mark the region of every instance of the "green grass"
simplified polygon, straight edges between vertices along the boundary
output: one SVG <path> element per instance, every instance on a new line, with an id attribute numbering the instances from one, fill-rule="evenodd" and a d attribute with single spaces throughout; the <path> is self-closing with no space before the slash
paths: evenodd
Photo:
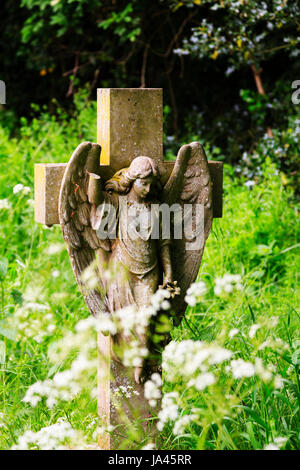
<path id="1" fill-rule="evenodd" d="M 284 186 L 274 167 L 267 160 L 263 179 L 250 190 L 234 177 L 232 168 L 225 165 L 224 200 L 223 219 L 214 220 L 213 229 L 207 243 L 198 279 L 206 280 L 209 290 L 202 303 L 189 310 L 180 327 L 173 329 L 172 335 L 175 340 L 192 339 L 210 342 L 221 339 L 224 346 L 235 351 L 236 356 L 248 361 L 259 355 L 267 365 L 272 363 L 285 380 L 283 389 L 275 390 L 254 379 L 234 390 L 240 409 L 233 409 L 231 414 L 215 422 L 211 421 L 204 433 L 201 425 L 193 424 L 184 437 L 174 437 L 169 426 L 165 428 L 161 437 L 161 448 L 180 449 L 259 449 L 278 436 L 287 437 L 286 449 L 299 448 L 299 327 L 299 291 L 298 287 L 299 247 L 299 226 L 297 209 L 293 196 Z M 0 199 L 8 199 L 12 209 L 0 209 L 1 291 L 0 355 L 2 363 L 0 373 L 0 409 L 2 425 L 0 429 L 0 449 L 9 449 L 26 429 L 38 430 L 55 422 L 60 417 L 65 417 L 76 428 L 85 430 L 96 414 L 96 402 L 83 394 L 73 401 L 61 404 L 49 410 L 43 401 L 34 408 L 21 401 L 28 387 L 33 383 L 53 376 L 56 370 L 49 361 L 47 351 L 49 344 L 62 336 L 66 330 L 72 330 L 79 319 L 87 317 L 88 312 L 73 276 L 66 249 L 51 255 L 46 251 L 50 245 L 63 243 L 59 225 L 47 229 L 35 223 L 33 209 L 27 199 L 33 199 L 33 180 L 34 162 L 66 162 L 79 141 L 95 139 L 95 103 L 77 99 L 77 114 L 69 118 L 62 111 L 57 119 L 43 112 L 29 124 L 23 120 L 17 137 L 10 137 L 7 129 L 0 126 L 0 158 L 2 170 L 0 177 Z M 7 320 L 24 301 L 24 297 L 47 303 L 55 319 L 56 327 L 55 335 L 47 337 L 40 344 L 31 339 L 14 340 L 7 330 Z M 227 273 L 242 274 L 244 290 L 225 299 L 217 297 L 213 294 L 214 279 Z M 258 345 L 268 337 L 281 338 L 289 347 L 282 355 L 270 348 L 257 352 Z M 279 316 L 279 322 L 274 329 L 262 328 L 253 340 L 249 340 L 248 331 L 253 323 L 262 323 L 273 316 Z M 205 396 L 199 393 L 188 398 L 186 412 L 193 406 L 203 407 Z M 32 189 L 29 195 L 13 194 L 13 187 L 20 182 Z M 225 333 L 236 327 L 243 333 L 231 339 Z M 181 384 L 166 384 L 165 391 L 181 390 Z M 225 372 L 220 379 L 224 390 L 229 386 Z M 59 271 L 57 278 L 52 275 L 55 270 Z M 7 272 L 4 258 L 8 260 Z"/>

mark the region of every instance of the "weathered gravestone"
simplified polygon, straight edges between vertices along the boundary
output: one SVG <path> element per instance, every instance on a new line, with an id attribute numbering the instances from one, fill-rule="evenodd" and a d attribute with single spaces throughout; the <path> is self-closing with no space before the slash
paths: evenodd
<path id="1" fill-rule="evenodd" d="M 71 262 L 78 284 L 82 288 L 82 272 L 93 262 L 95 250 L 98 255 L 98 274 L 102 290 L 83 293 L 90 311 L 95 315 L 102 310 L 110 312 L 134 303 L 138 308 L 148 305 L 151 296 L 161 284 L 173 294 L 172 306 L 179 322 L 185 310 L 184 296 L 187 289 L 197 276 L 206 239 L 210 231 L 213 217 L 222 217 L 222 162 L 207 162 L 202 146 L 195 142 L 180 149 L 176 162 L 165 162 L 163 158 L 163 144 L 162 89 L 98 89 L 98 111 L 97 144 L 83 143 L 78 146 L 68 164 L 35 164 L 35 218 L 37 222 L 49 225 L 61 223 Z M 131 395 L 131 418 L 149 416 L 149 407 L 143 396 L 142 378 L 147 378 L 147 371 L 138 366 L 131 373 L 111 355 L 111 337 L 99 334 L 99 383 L 98 404 L 99 414 L 107 424 L 116 421 L 112 404 L 112 390 L 120 386 L 132 386 L 139 395 Z M 160 234 L 157 241 L 150 241 L 151 236 L 134 239 L 128 233 L 124 242 L 119 232 L 126 221 L 124 207 L 132 206 L 141 211 L 149 211 L 150 202 L 170 205 L 177 204 L 184 209 L 190 205 L 191 211 L 190 216 L 193 238 L 185 234 L 166 242 Z M 100 236 L 98 228 L 103 218 L 103 206 L 108 203 L 116 210 L 117 216 L 115 237 Z M 126 267 L 128 277 L 120 278 L 111 285 L 107 286 L 104 294 L 101 272 L 107 262 Z M 111 448 L 110 437 L 106 433 L 100 443 L 102 448 Z M 198 225 L 200 229 L 200 245 L 186 246 L 194 241 Z M 196 206 L 201 206 L 202 213 L 195 212 Z M 113 445 L 118 446 L 118 436 Z M 111 382 L 111 370 L 114 378 Z"/>

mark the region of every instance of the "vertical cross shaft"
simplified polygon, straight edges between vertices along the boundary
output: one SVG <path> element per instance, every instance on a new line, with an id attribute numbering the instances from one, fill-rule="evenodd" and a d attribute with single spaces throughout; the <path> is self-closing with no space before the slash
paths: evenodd
<path id="1" fill-rule="evenodd" d="M 163 159 L 163 128 L 162 89 L 97 89 L 97 142 L 102 146 L 100 164 L 103 165 L 102 172 L 107 179 L 120 169 L 128 167 L 134 158 L 141 155 L 145 155 L 154 159 L 161 166 Z M 110 359 L 110 336 L 104 336 L 100 333 L 98 339 L 98 346 L 100 355 L 98 377 L 98 411 L 106 425 L 110 424 L 112 418 L 111 414 L 112 410 L 110 393 L 112 387 L 110 381 L 112 365 L 115 373 L 119 373 L 121 377 L 115 377 L 116 384 L 122 384 L 122 366 L 112 363 Z M 109 434 L 104 434 L 100 439 L 99 444 L 101 448 L 109 449 L 111 445 Z M 143 394 L 143 387 L 139 386 L 139 394 Z M 140 397 L 141 402 L 144 397 Z"/>

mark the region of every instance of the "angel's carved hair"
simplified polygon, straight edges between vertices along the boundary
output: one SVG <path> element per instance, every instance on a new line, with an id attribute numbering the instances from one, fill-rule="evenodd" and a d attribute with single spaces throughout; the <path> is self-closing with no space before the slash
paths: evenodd
<path id="1" fill-rule="evenodd" d="M 126 195 L 130 190 L 135 180 L 139 178 L 141 179 L 145 178 L 149 176 L 153 176 L 155 185 L 157 190 L 161 189 L 161 185 L 159 171 L 156 162 L 152 159 L 148 157 L 144 156 L 139 156 L 134 159 L 131 163 L 129 167 L 122 169 L 115 173 L 113 177 L 106 182 L 105 186 L 105 190 L 109 192 L 116 192 L 119 194 Z"/>

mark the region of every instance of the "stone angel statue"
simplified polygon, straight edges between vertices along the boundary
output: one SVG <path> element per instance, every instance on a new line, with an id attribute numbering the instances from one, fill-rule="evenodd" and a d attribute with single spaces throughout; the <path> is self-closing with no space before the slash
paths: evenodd
<path id="1" fill-rule="evenodd" d="M 135 157 L 128 168 L 122 168 L 106 181 L 102 179 L 103 167 L 99 166 L 101 149 L 99 144 L 83 142 L 76 148 L 67 166 L 61 186 L 59 202 L 59 214 L 62 230 L 75 276 L 85 298 L 86 304 L 93 315 L 103 312 L 111 313 L 126 306 L 133 305 L 140 309 L 149 306 L 153 295 L 161 286 L 172 293 L 172 308 L 175 324 L 179 324 L 186 308 L 185 297 L 187 290 L 197 276 L 206 239 L 209 235 L 212 223 L 212 185 L 206 156 L 201 143 L 194 142 L 180 147 L 174 167 L 166 183 L 162 185 L 162 178 L 156 162 L 147 156 Z M 97 287 L 86 293 L 81 274 L 97 258 Z M 109 283 L 104 279 L 103 270 L 108 266 L 118 273 Z M 175 230 L 181 223 L 187 224 L 188 230 L 179 229 L 176 235 Z M 171 221 L 173 230 L 169 230 L 166 226 Z M 135 372 L 136 382 L 140 374 L 140 370 Z M 140 338 L 145 344 L 148 338 Z M 169 208 L 173 211 L 170 217 Z M 167 215 L 164 220 L 164 210 Z"/>

